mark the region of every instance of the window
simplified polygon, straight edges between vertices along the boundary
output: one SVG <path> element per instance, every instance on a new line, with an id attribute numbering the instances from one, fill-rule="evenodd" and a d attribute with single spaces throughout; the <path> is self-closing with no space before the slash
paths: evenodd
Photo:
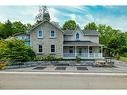
<path id="1" fill-rule="evenodd" d="M 89 53 L 92 53 L 92 47 L 89 47 Z"/>
<path id="2" fill-rule="evenodd" d="M 73 53 L 73 47 L 70 47 L 69 49 L 69 53 Z"/>
<path id="3" fill-rule="evenodd" d="M 38 47 L 38 52 L 41 53 L 43 52 L 43 47 L 44 46 L 40 45 Z"/>
<path id="4" fill-rule="evenodd" d="M 56 32 L 52 31 L 50 33 L 50 38 L 55 38 L 55 33 Z"/>
<path id="5" fill-rule="evenodd" d="M 76 40 L 79 40 L 79 33 L 77 33 L 76 36 Z"/>
<path id="6" fill-rule="evenodd" d="M 55 52 L 55 45 L 51 45 L 51 53 Z"/>
<path id="7" fill-rule="evenodd" d="M 39 38 L 43 38 L 43 32 L 42 31 L 38 31 L 37 37 Z"/>

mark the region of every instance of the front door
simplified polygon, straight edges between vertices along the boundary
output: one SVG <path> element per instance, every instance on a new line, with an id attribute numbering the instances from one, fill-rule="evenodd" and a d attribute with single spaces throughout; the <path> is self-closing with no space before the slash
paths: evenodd
<path id="1" fill-rule="evenodd" d="M 82 48 L 78 48 L 78 55 L 81 56 L 82 54 Z"/>

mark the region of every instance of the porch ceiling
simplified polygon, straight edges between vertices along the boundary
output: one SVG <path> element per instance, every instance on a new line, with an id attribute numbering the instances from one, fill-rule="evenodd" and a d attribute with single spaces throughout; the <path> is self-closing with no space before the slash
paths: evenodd
<path id="1" fill-rule="evenodd" d="M 103 46 L 103 45 L 96 43 L 94 43 L 90 41 L 64 41 L 63 45 L 66 46 Z"/>

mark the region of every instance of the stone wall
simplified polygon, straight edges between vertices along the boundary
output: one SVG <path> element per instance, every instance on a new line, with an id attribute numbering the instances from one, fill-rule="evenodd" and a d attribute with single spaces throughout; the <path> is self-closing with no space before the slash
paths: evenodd
<path id="1" fill-rule="evenodd" d="M 31 67 L 35 67 L 40 65 L 44 66 L 42 65 L 54 65 L 65 64 L 69 64 L 69 66 L 79 65 L 92 66 L 93 66 L 94 62 L 95 61 L 80 61 L 80 63 L 78 63 L 75 61 L 33 61 L 29 62 L 25 62 L 21 64 L 23 65 L 16 65 L 10 66 L 6 66 L 5 69 L 11 69 L 22 68 Z"/>
<path id="2" fill-rule="evenodd" d="M 31 30 L 30 39 L 31 45 L 34 51 L 38 56 L 38 54 L 41 55 L 50 55 L 51 53 L 51 44 L 55 44 L 56 52 L 54 54 L 58 57 L 62 57 L 63 55 L 63 36 L 62 31 L 61 31 L 52 25 L 48 22 L 45 22 L 42 24 L 32 31 Z M 39 54 L 38 51 L 38 46 L 39 44 L 43 45 L 43 53 Z M 43 38 L 37 38 L 37 32 L 39 31 L 43 31 Z M 54 38 L 50 38 L 50 31 L 54 31 L 56 33 L 56 37 Z"/>

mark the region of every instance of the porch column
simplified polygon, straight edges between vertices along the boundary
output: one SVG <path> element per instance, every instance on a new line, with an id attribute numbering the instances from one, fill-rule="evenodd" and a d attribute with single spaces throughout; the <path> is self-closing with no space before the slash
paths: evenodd
<path id="1" fill-rule="evenodd" d="M 88 59 L 89 57 L 89 45 L 88 47 Z"/>
<path id="2" fill-rule="evenodd" d="M 103 46 L 101 46 L 101 57 L 103 57 L 103 54 L 102 56 L 103 52 Z"/>
<path id="3" fill-rule="evenodd" d="M 75 46 L 75 58 L 77 55 L 77 46 Z"/>

